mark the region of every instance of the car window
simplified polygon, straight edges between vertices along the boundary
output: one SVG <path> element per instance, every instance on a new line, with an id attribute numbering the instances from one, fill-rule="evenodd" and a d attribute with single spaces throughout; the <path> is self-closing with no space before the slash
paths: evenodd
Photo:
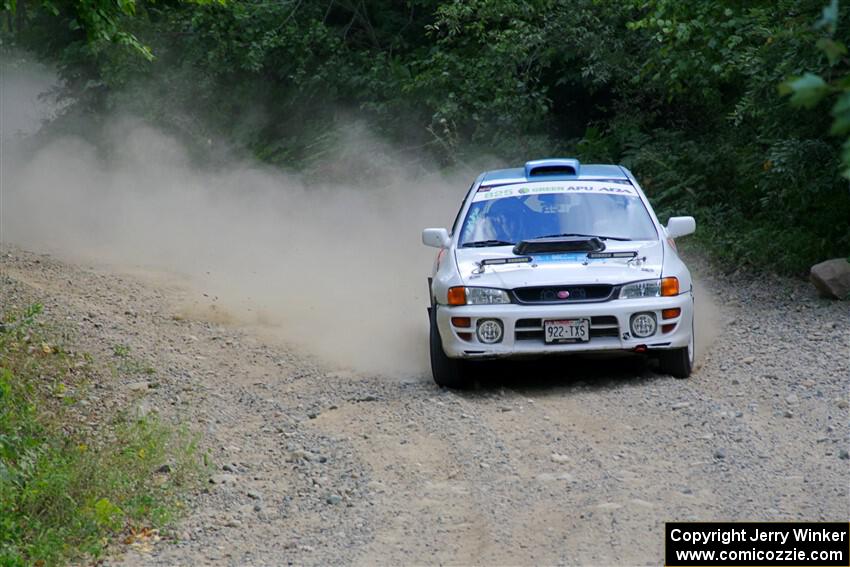
<path id="1" fill-rule="evenodd" d="M 451 228 L 452 236 L 457 229 L 459 225 L 462 212 L 465 206 L 467 201 L 470 197 L 472 189 L 476 183 L 473 183 L 470 187 L 459 208 Z"/>
<path id="2" fill-rule="evenodd" d="M 464 221 L 459 242 L 460 246 L 491 242 L 516 243 L 523 240 L 566 234 L 595 235 L 627 240 L 657 240 L 657 233 L 649 214 L 640 198 L 633 194 L 624 195 L 595 192 L 566 193 L 560 192 L 508 196 L 491 199 L 474 201 L 469 209 Z"/>

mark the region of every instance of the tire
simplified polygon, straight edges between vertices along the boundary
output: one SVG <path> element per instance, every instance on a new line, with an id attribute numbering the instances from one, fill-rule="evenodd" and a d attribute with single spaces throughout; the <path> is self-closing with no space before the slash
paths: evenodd
<path id="1" fill-rule="evenodd" d="M 456 389 L 466 389 L 472 386 L 473 381 L 466 363 L 462 360 L 449 358 L 444 352 L 436 320 L 436 307 L 431 307 L 430 312 L 430 359 L 433 378 L 438 386 Z"/>
<path id="2" fill-rule="evenodd" d="M 661 352 L 659 358 L 659 367 L 662 373 L 669 374 L 678 379 L 684 379 L 690 377 L 693 367 L 695 352 L 694 326 L 692 321 L 692 331 L 690 340 L 688 346 Z"/>

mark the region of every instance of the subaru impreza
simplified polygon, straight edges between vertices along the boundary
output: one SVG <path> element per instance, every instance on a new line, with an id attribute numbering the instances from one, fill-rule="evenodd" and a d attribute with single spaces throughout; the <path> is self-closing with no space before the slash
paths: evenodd
<path id="1" fill-rule="evenodd" d="M 585 353 L 631 352 L 657 357 L 661 371 L 681 379 L 690 376 L 694 360 L 694 294 L 691 276 L 676 247 L 675 239 L 695 232 L 694 217 L 674 216 L 663 226 L 631 171 L 619 165 L 582 164 L 576 159 L 547 159 L 527 162 L 523 167 L 483 172 L 470 187 L 451 229 L 430 227 L 422 232 L 423 244 L 439 248 L 429 280 L 430 359 L 434 380 L 441 386 L 462 388 L 471 384 L 473 365 L 480 360 Z"/>

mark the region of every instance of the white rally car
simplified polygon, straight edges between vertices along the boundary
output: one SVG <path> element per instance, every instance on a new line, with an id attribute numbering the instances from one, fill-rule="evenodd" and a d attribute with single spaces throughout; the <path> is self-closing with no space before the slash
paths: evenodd
<path id="1" fill-rule="evenodd" d="M 677 252 L 674 239 L 695 231 L 694 217 L 673 217 L 663 227 L 631 172 L 618 165 L 583 165 L 573 158 L 530 161 L 524 167 L 485 172 L 478 177 L 467 194 L 451 230 L 430 227 L 422 232 L 423 244 L 440 248 L 430 280 L 430 353 L 433 377 L 440 386 L 461 387 L 470 385 L 470 367 L 475 360 L 576 353 L 626 351 L 658 356 L 661 370 L 679 378 L 690 376 L 694 358 L 694 299 L 691 275 Z"/>

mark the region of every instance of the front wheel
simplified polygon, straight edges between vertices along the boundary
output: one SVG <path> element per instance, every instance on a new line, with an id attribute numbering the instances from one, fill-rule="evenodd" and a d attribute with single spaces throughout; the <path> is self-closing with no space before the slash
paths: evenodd
<path id="1" fill-rule="evenodd" d="M 659 358 L 659 367 L 662 372 L 673 376 L 680 379 L 688 378 L 692 372 L 695 354 L 695 348 L 694 327 L 692 321 L 692 331 L 689 342 L 687 347 L 662 351 Z"/>
<path id="2" fill-rule="evenodd" d="M 430 309 L 430 359 L 433 379 L 439 386 L 458 389 L 468 388 L 473 384 L 466 363 L 462 360 L 449 358 L 444 352 L 436 320 L 436 305 Z"/>

